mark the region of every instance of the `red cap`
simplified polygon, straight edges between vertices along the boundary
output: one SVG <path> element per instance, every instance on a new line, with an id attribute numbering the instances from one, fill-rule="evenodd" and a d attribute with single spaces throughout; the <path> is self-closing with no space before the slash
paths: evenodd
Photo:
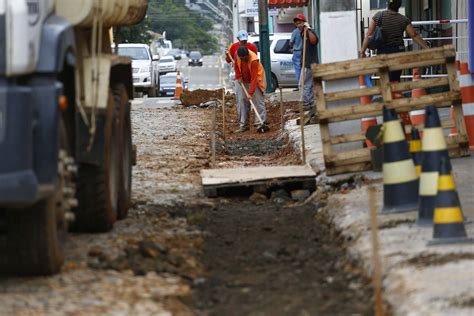
<path id="1" fill-rule="evenodd" d="M 299 20 L 305 22 L 306 22 L 306 17 L 302 14 L 297 14 L 295 18 L 294 17 L 293 21 Z"/>

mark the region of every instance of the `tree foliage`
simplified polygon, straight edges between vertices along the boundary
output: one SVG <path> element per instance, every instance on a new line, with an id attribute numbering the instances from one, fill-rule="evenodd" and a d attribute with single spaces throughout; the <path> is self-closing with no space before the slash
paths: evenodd
<path id="1" fill-rule="evenodd" d="M 199 12 L 188 9 L 185 5 L 185 0 L 150 0 L 147 14 L 151 24 L 151 30 L 158 33 L 162 33 L 166 31 L 166 38 L 176 43 L 182 43 L 181 48 L 192 50 L 199 50 L 204 54 L 210 54 L 214 52 L 218 49 L 218 45 L 216 37 L 208 33 L 213 27 L 213 21 L 206 17 L 201 16 Z"/>
<path id="2" fill-rule="evenodd" d="M 146 16 L 143 21 L 136 25 L 128 27 L 120 27 L 120 41 L 123 43 L 144 43 L 148 44 L 151 40 L 152 37 L 148 31 L 151 29 L 151 23 L 149 18 L 150 17 Z"/>

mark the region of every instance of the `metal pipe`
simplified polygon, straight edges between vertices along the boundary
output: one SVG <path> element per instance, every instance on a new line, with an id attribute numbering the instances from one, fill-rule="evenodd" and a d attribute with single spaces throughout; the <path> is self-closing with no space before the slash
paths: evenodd
<path id="1" fill-rule="evenodd" d="M 468 1 L 468 21 L 469 19 L 468 26 L 468 48 L 469 54 L 468 59 L 469 57 L 468 63 L 471 74 L 474 70 L 474 38 L 473 40 L 474 32 L 474 5 L 473 1 Z"/>
<path id="2" fill-rule="evenodd" d="M 468 23 L 468 19 L 456 19 L 452 20 L 438 20 L 420 21 L 411 21 L 412 25 L 431 25 L 448 24 L 467 23 Z"/>

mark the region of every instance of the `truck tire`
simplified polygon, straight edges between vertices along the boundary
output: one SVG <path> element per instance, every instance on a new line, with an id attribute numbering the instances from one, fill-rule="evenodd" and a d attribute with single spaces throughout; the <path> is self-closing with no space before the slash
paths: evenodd
<path id="1" fill-rule="evenodd" d="M 75 220 L 72 227 L 74 231 L 91 232 L 105 232 L 111 230 L 117 218 L 118 190 L 119 174 L 118 176 L 119 164 L 119 158 L 117 130 L 117 120 L 119 109 L 115 103 L 112 93 L 110 91 L 108 106 L 107 105 L 105 130 L 103 134 L 104 140 L 104 159 L 102 164 L 98 166 L 84 163 L 79 164 L 77 179 L 77 194 L 78 206 L 75 210 Z"/>
<path id="2" fill-rule="evenodd" d="M 23 209 L 8 209 L 4 211 L 5 217 L 6 257 L 6 271 L 12 273 L 20 275 L 49 275 L 58 273 L 64 261 L 64 244 L 67 232 L 67 224 L 59 209 L 55 199 L 51 198 L 39 202 L 31 207 Z"/>
<path id="3" fill-rule="evenodd" d="M 125 86 L 119 83 L 112 86 L 112 90 L 114 101 L 119 108 L 117 129 L 119 154 L 119 180 L 118 203 L 117 215 L 118 219 L 123 219 L 127 216 L 131 203 L 132 168 L 132 150 L 132 134 L 131 125 L 130 104 Z"/>

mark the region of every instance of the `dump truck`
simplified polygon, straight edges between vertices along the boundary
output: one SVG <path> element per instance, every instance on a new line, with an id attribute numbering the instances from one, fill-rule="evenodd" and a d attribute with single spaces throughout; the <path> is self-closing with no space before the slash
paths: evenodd
<path id="1" fill-rule="evenodd" d="M 103 232 L 111 229 L 115 221 L 126 216 L 130 205 L 132 158 L 133 154 L 131 130 L 130 101 L 133 97 L 133 88 L 131 59 L 114 54 L 110 29 L 140 23 L 147 11 L 147 0 L 0 0 L 0 270 L 25 275 L 47 275 L 57 273 L 64 262 L 65 239 L 69 230 L 92 232 Z"/>

